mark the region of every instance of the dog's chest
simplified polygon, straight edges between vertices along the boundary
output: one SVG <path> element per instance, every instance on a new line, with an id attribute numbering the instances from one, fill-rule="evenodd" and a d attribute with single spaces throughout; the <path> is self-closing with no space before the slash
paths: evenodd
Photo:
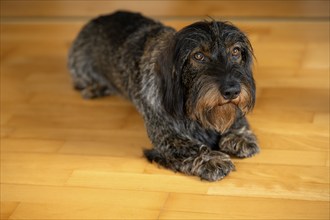
<path id="1" fill-rule="evenodd" d="M 190 136 L 190 138 L 197 140 L 203 144 L 210 147 L 215 150 L 218 149 L 219 149 L 219 143 L 221 136 L 217 131 L 203 128 L 198 123 L 194 122 L 190 122 L 188 127 L 187 125 L 186 127 L 186 131 L 188 136 Z"/>

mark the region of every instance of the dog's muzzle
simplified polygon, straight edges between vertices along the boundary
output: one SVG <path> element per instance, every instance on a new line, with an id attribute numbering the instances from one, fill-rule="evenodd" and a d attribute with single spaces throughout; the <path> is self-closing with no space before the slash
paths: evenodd
<path id="1" fill-rule="evenodd" d="M 221 94 L 225 100 L 231 100 L 236 99 L 239 95 L 241 91 L 241 87 L 239 83 L 233 82 L 231 82 L 221 88 L 220 89 Z"/>

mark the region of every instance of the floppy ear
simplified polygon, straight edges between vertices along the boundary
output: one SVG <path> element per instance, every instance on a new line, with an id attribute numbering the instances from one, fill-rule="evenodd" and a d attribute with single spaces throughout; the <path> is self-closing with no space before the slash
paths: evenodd
<path id="1" fill-rule="evenodd" d="M 244 33 L 244 41 L 246 46 L 245 50 L 245 54 L 242 55 L 245 57 L 246 64 L 245 62 L 246 73 L 248 74 L 244 74 L 247 76 L 248 80 L 248 85 L 250 88 L 250 98 L 251 96 L 250 105 L 250 110 L 252 110 L 255 104 L 256 96 L 256 92 L 255 94 L 256 88 L 255 81 L 253 75 L 253 60 L 254 62 L 256 58 L 253 51 L 253 48 L 247 36 Z"/>
<path id="2" fill-rule="evenodd" d="M 184 114 L 184 93 L 182 81 L 182 70 L 187 56 L 184 55 L 180 49 L 175 35 L 170 41 L 169 45 L 161 52 L 158 58 L 157 63 L 157 71 L 159 76 L 159 80 L 160 92 L 163 106 L 166 111 L 172 116 L 176 118 L 182 118 Z"/>

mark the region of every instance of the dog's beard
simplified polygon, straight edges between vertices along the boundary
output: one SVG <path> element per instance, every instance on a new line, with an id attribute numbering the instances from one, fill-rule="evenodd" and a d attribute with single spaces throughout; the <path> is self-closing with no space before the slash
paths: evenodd
<path id="1" fill-rule="evenodd" d="M 223 133 L 231 127 L 237 117 L 241 117 L 250 111 L 252 107 L 252 102 L 251 95 L 249 91 L 245 85 L 241 85 L 241 93 L 236 99 L 232 100 L 225 100 L 220 93 L 216 86 L 217 85 L 210 85 L 208 86 L 204 86 L 200 91 L 200 95 L 195 105 L 195 109 L 188 109 L 188 113 L 192 119 L 199 121 L 202 125 L 202 126 L 210 129 L 214 129 L 221 133 Z"/>
<path id="2" fill-rule="evenodd" d="M 232 103 L 228 103 L 223 105 L 214 107 L 200 115 L 199 119 L 200 119 L 201 123 L 210 128 L 214 127 L 213 128 L 222 133 L 226 131 L 233 123 L 239 110 L 237 106 Z"/>

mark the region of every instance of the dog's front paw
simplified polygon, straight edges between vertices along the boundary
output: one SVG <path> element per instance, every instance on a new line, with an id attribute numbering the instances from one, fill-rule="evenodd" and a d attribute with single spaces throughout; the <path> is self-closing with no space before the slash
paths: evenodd
<path id="1" fill-rule="evenodd" d="M 221 152 L 213 151 L 210 152 L 206 154 L 202 154 L 195 158 L 192 164 L 191 173 L 192 174 L 198 176 L 203 180 L 212 181 L 216 181 L 221 179 L 228 175 L 230 171 L 234 170 L 235 168 L 234 164 L 233 164 L 228 155 Z"/>
<path id="2" fill-rule="evenodd" d="M 221 138 L 219 146 L 221 151 L 225 152 L 238 157 L 241 158 L 251 157 L 260 152 L 260 149 L 257 142 L 255 135 L 249 130 L 250 131 L 242 133 L 240 132 L 231 132 L 225 135 Z"/>

